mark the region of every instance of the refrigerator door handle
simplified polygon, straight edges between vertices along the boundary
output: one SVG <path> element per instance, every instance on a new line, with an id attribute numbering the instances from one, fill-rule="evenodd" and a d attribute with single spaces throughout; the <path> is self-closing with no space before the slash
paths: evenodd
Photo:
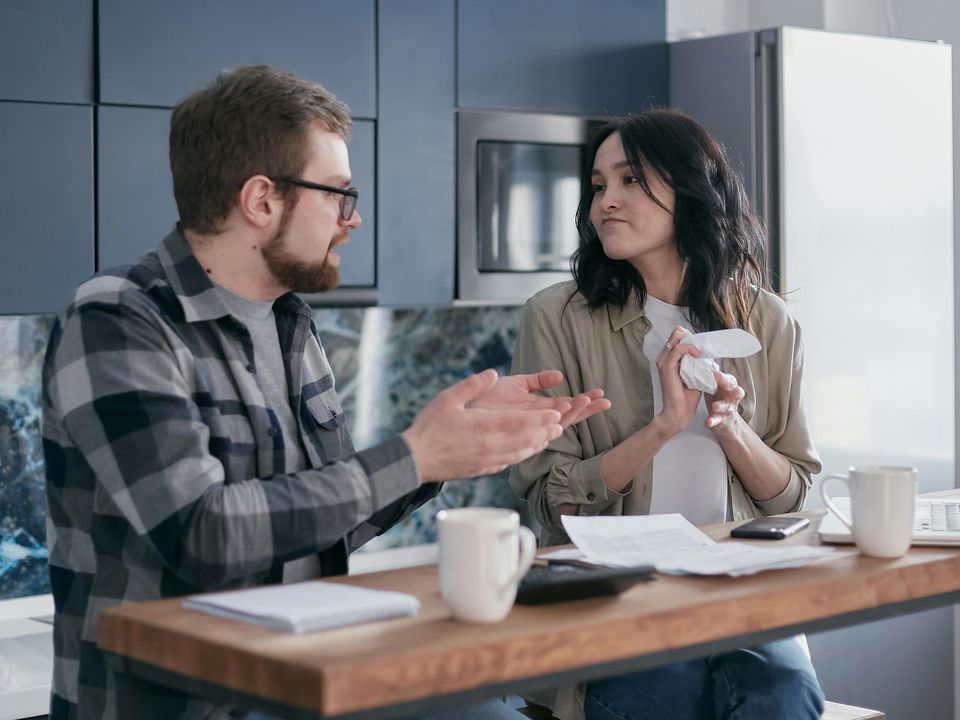
<path id="1" fill-rule="evenodd" d="M 782 256 L 781 171 L 780 137 L 782 128 L 780 114 L 781 103 L 780 88 L 782 76 L 780 58 L 780 30 L 773 29 L 758 32 L 755 59 L 755 109 L 757 188 L 756 206 L 767 230 L 767 260 L 771 285 L 775 292 L 781 292 L 784 286 Z"/>

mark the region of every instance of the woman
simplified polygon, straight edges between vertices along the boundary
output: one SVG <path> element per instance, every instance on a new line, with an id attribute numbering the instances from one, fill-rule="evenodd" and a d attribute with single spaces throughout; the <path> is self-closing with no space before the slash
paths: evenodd
<path id="1" fill-rule="evenodd" d="M 599 130 L 589 146 L 593 178 L 581 198 L 576 220 L 582 243 L 572 261 L 573 279 L 536 294 L 524 308 L 512 372 L 552 366 L 562 370 L 568 386 L 553 390 L 573 396 L 587 388 L 603 387 L 614 408 L 571 427 L 543 453 L 514 468 L 510 485 L 528 501 L 543 530 L 546 545 L 568 542 L 560 522 L 561 514 L 612 515 L 680 512 L 696 525 L 799 510 L 820 463 L 807 428 L 800 392 L 802 352 L 799 328 L 780 299 L 767 289 L 761 226 L 749 205 L 740 178 L 717 142 L 693 119 L 670 109 L 653 109 L 611 122 Z M 672 665 L 561 691 L 551 704 L 558 718 L 597 720 L 633 718 L 819 718 L 824 699 L 811 664 L 797 641 L 790 639 L 754 648 Z M 698 353 L 680 340 L 693 332 L 740 327 L 757 336 L 763 349 L 753 357 L 723 361 L 714 395 L 685 387 L 678 372 L 683 355 Z"/>

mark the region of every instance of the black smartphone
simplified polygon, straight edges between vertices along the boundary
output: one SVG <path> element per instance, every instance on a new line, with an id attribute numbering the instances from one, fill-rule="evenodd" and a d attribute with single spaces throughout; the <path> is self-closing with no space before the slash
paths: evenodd
<path id="1" fill-rule="evenodd" d="M 810 521 L 806 518 L 800 517 L 771 516 L 755 518 L 739 526 L 731 531 L 731 537 L 757 539 L 783 539 L 808 526 Z"/>

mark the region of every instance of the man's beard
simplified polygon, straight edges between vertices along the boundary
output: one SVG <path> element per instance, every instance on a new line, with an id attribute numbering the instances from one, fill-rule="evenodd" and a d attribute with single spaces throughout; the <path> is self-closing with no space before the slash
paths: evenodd
<path id="1" fill-rule="evenodd" d="M 329 262 L 327 258 L 317 263 L 307 263 L 297 259 L 289 253 L 286 243 L 286 231 L 290 215 L 285 211 L 275 235 L 262 245 L 261 253 L 269 270 L 277 281 L 294 292 L 309 293 L 319 293 L 328 291 L 338 286 L 340 281 L 339 268 Z"/>

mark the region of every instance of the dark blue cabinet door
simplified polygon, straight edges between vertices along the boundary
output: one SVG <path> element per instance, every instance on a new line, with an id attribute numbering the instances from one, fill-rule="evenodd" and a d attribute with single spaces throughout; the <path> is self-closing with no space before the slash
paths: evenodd
<path id="1" fill-rule="evenodd" d="M 374 0 L 276 0 L 272 2 L 250 0 L 99 0 L 99 100 L 103 103 L 173 107 L 178 100 L 212 80 L 220 70 L 241 65 L 266 64 L 320 82 L 350 106 L 353 116 L 375 118 L 375 33 Z"/>
<path id="2" fill-rule="evenodd" d="M 18 100 L 66 103 L 93 103 L 94 13 L 91 0 L 0 0 L 0 100 Z"/>
<path id="3" fill-rule="evenodd" d="M 3 261 L 0 265 L 0 312 L 7 314 L 47 313 L 61 311 L 76 287 L 94 272 L 93 171 L 93 109 L 85 106 L 0 102 L 0 169 L 0 241 L 4 250 Z"/>
<path id="4" fill-rule="evenodd" d="M 618 114 L 641 108 L 645 104 L 665 102 L 667 85 L 666 0 L 605 0 L 598 2 L 574 0 L 458 0 L 458 104 L 462 107 L 494 108 L 587 114 Z"/>
<path id="5" fill-rule="evenodd" d="M 378 175 L 380 222 L 378 237 L 378 295 L 381 305 L 449 304 L 453 299 L 455 243 L 455 114 L 455 19 L 453 3 L 448 0 L 409 0 L 379 3 L 379 61 Z"/>
<path id="6" fill-rule="evenodd" d="M 169 110 L 161 109 L 101 106 L 98 110 L 97 136 L 98 178 L 98 268 L 103 268 L 135 262 L 140 256 L 156 247 L 177 221 L 178 214 L 174 199 L 168 158 Z M 374 174 L 374 122 L 361 120 L 355 124 L 353 137 L 349 144 L 352 173 L 360 194 L 359 208 L 363 221 L 360 229 L 351 234 L 351 242 L 337 250 L 342 259 L 342 285 L 374 285 L 375 192 Z"/>
<path id="7" fill-rule="evenodd" d="M 375 123 L 371 121 L 355 121 L 352 136 L 348 145 L 353 185 L 360 191 L 357 209 L 363 219 L 360 228 L 350 233 L 350 242 L 335 251 L 341 256 L 341 286 L 356 286 L 371 287 L 376 284 L 375 259 L 377 201 L 375 175 Z"/>
<path id="8" fill-rule="evenodd" d="M 178 216 L 174 200 L 168 156 L 169 110 L 157 109 L 101 106 L 97 109 L 98 269 L 133 263 L 143 254 L 155 248 L 176 223 Z"/>

